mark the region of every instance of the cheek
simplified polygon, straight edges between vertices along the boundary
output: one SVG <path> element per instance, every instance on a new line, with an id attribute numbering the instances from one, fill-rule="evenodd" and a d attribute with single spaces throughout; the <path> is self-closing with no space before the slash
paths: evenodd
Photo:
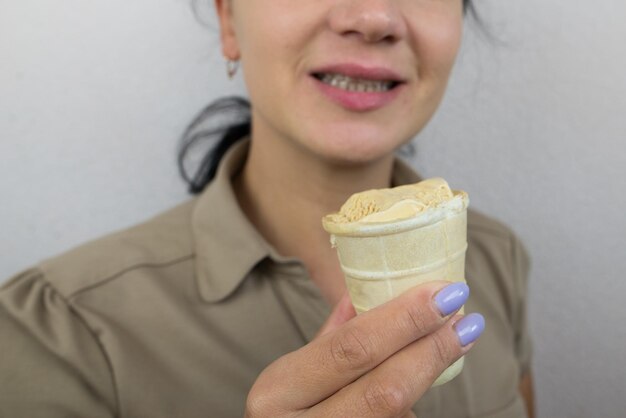
<path id="1" fill-rule="evenodd" d="M 285 61 L 286 52 L 289 47 L 289 37 L 282 35 L 288 22 L 283 22 L 278 19 L 270 23 L 273 19 L 261 18 L 256 18 L 252 10 L 247 10 L 245 16 L 240 15 L 239 27 L 237 33 L 238 42 L 240 50 L 243 74 L 250 98 L 257 107 L 274 106 L 277 96 L 281 96 L 282 85 L 274 80 L 285 78 L 284 72 L 281 68 Z"/>
<path id="2" fill-rule="evenodd" d="M 454 63 L 461 41 L 463 20 L 462 13 L 449 13 L 430 13 L 427 18 L 420 21 L 416 27 L 415 34 L 415 39 L 417 40 L 418 62 L 420 75 L 424 77 L 434 77 L 446 81 Z"/>
<path id="3" fill-rule="evenodd" d="M 246 10 L 239 15 L 237 20 L 237 36 L 241 51 L 243 61 L 247 60 L 251 69 L 256 72 L 278 67 L 292 65 L 307 45 L 307 40 L 311 38 L 314 28 L 316 12 L 308 5 L 294 7 L 291 0 L 253 0 L 246 4 Z"/>
<path id="4" fill-rule="evenodd" d="M 264 18 L 257 18 L 252 14 L 247 14 L 238 34 L 241 53 L 241 60 L 243 72 L 248 92 L 253 102 L 260 108 L 274 107 L 279 106 L 286 101 L 286 97 L 293 91 L 298 73 L 293 70 L 298 68 L 299 58 L 303 51 L 302 36 L 303 28 L 297 26 L 298 19 L 294 18 L 294 13 L 282 13 L 267 5 L 264 11 Z M 272 12 L 274 17 L 269 18 L 265 14 Z M 264 111 L 269 117 L 269 110 Z"/>

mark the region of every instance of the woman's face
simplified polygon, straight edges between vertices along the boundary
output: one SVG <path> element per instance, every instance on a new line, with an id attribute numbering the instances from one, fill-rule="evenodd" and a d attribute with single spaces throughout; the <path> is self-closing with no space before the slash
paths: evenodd
<path id="1" fill-rule="evenodd" d="M 223 54 L 232 59 L 240 59 L 253 108 L 254 133 L 264 132 L 295 143 L 307 151 L 333 162 L 368 162 L 387 156 L 421 130 L 433 114 L 441 100 L 460 44 L 463 17 L 461 0 L 215 0 L 221 24 Z"/>

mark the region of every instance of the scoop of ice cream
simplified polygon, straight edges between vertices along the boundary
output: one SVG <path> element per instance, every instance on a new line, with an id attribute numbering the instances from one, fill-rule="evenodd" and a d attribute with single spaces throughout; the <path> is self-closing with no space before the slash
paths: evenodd
<path id="1" fill-rule="evenodd" d="M 329 220 L 336 223 L 349 223 L 356 222 L 367 223 L 386 222 L 410 218 L 429 208 L 433 208 L 453 198 L 454 194 L 445 180 L 441 178 L 432 178 L 414 184 L 400 186 L 388 189 L 374 189 L 354 194 L 346 202 L 337 213 L 329 215 Z"/>

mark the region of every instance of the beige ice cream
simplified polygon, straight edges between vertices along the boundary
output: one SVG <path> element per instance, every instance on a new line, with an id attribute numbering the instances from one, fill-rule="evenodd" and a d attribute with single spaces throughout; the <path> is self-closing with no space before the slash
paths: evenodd
<path id="1" fill-rule="evenodd" d="M 454 195 L 447 182 L 441 178 L 432 178 L 415 184 L 400 186 L 389 189 L 376 189 L 354 194 L 347 200 L 338 213 L 329 215 L 325 218 L 328 223 L 375 222 L 386 222 L 409 218 L 423 212 L 429 208 L 435 208 L 441 204 L 452 199 Z"/>
<path id="2" fill-rule="evenodd" d="M 331 235 L 331 244 L 336 248 L 351 299 L 358 314 L 382 304 L 410 288 L 422 283 L 435 280 L 465 281 L 464 274 L 467 228 L 466 210 L 469 202 L 466 192 L 458 190 L 451 190 L 446 181 L 440 178 L 433 178 L 414 184 L 385 189 L 370 190 L 352 195 L 337 213 L 329 214 L 322 219 L 323 226 Z M 461 371 L 463 363 L 463 357 L 444 372 L 434 384 L 439 385 L 449 381 Z"/>

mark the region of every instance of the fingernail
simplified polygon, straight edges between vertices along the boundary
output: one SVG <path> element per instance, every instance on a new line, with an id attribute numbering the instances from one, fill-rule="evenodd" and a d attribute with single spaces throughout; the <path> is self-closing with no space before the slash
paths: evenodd
<path id="1" fill-rule="evenodd" d="M 465 346 L 475 341 L 482 333 L 485 327 L 485 321 L 483 315 L 476 313 L 472 313 L 467 315 L 457 322 L 454 327 L 462 346 Z"/>
<path id="2" fill-rule="evenodd" d="M 464 282 L 456 282 L 445 287 L 437 293 L 434 299 L 437 306 L 442 315 L 446 316 L 458 310 L 467 300 L 469 296 L 469 288 Z"/>

